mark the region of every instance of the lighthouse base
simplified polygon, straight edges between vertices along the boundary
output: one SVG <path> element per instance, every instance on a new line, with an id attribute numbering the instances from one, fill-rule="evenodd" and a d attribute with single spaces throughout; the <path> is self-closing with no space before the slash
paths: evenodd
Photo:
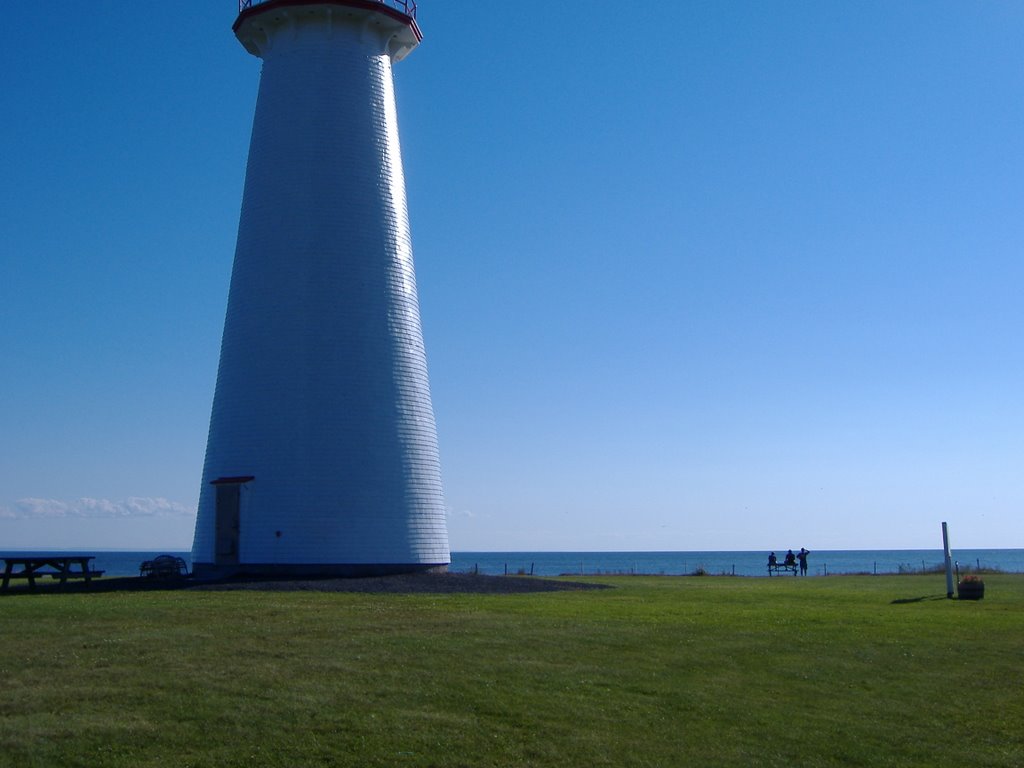
<path id="1" fill-rule="evenodd" d="M 233 564 L 228 565 L 193 562 L 192 577 L 199 580 L 248 579 L 299 580 L 337 578 L 360 578 L 419 573 L 447 573 L 449 567 L 449 563 L 429 564 L 250 564 Z"/>

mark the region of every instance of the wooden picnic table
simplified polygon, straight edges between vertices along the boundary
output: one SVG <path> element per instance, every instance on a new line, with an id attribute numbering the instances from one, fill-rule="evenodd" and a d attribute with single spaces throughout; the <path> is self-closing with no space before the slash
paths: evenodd
<path id="1" fill-rule="evenodd" d="M 35 589 L 35 579 L 48 576 L 60 580 L 60 585 L 65 585 L 68 579 L 84 579 L 87 584 L 91 582 L 91 577 L 103 575 L 104 571 L 92 569 L 91 563 L 96 556 L 53 554 L 8 556 L 3 558 L 5 565 L 1 590 L 7 592 L 11 579 L 27 579 L 29 587 Z"/>

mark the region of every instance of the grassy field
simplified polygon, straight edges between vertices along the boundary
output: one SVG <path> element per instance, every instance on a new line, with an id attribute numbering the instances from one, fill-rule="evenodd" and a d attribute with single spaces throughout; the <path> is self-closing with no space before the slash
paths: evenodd
<path id="1" fill-rule="evenodd" d="M 1024 575 L 986 575 L 987 595 L 982 602 L 946 600 L 944 578 L 940 575 L 761 579 L 718 577 L 602 577 L 614 590 L 511 595 L 380 595 L 296 592 L 189 592 L 18 595 L 0 598 L 0 766 L 11 766 L 533 766 L 1024 766 Z"/>

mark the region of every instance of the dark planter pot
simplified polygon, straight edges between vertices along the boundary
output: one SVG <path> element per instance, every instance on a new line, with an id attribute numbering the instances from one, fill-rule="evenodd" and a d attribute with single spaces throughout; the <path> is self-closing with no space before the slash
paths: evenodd
<path id="1" fill-rule="evenodd" d="M 984 582 L 960 582 L 958 585 L 958 597 L 962 600 L 981 600 L 984 596 L 985 587 Z"/>

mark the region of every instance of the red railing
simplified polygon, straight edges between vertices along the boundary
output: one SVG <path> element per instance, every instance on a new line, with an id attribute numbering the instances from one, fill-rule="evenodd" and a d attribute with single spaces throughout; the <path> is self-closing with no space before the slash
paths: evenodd
<path id="1" fill-rule="evenodd" d="M 390 7 L 414 19 L 416 18 L 417 12 L 417 0 L 373 0 L 373 1 Z M 270 0 L 239 0 L 239 13 L 247 9 L 260 5 Z"/>

